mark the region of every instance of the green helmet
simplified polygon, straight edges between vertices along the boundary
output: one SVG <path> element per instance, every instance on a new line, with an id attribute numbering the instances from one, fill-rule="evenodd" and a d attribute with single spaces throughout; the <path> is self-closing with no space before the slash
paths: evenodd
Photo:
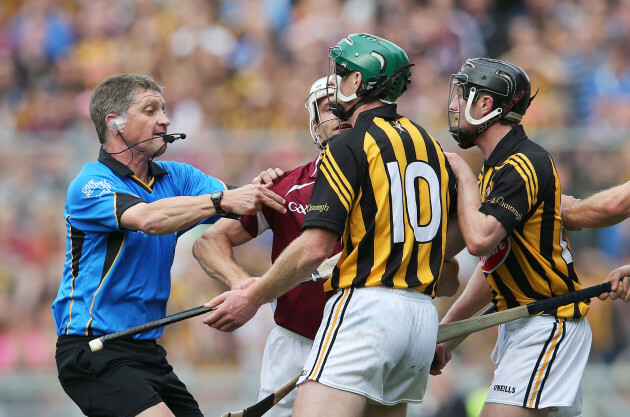
<path id="1" fill-rule="evenodd" d="M 411 72 L 410 67 L 412 66 L 406 53 L 397 45 L 385 39 L 366 33 L 351 34 L 329 49 L 329 55 L 337 75 L 342 77 L 352 70 L 360 72 L 363 78 L 362 86 L 357 93 L 357 96 L 376 98 L 386 102 L 393 103 L 402 95 L 410 81 Z"/>

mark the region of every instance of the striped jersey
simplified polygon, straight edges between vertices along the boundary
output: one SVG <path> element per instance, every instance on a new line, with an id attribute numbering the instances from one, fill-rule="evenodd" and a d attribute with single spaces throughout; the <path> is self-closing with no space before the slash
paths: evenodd
<path id="1" fill-rule="evenodd" d="M 265 206 L 255 215 L 246 215 L 241 219 L 241 223 L 244 228 L 252 237 L 256 237 L 267 229 L 271 229 L 273 233 L 271 257 L 273 263 L 283 250 L 296 238 L 300 236 L 302 226 L 317 174 L 317 159 L 307 164 L 286 172 L 284 176 L 274 183 L 271 189 L 286 200 L 285 206 L 288 210 L 284 214 Z M 323 281 L 307 281 L 300 284 L 279 297 L 273 304 L 274 314 L 274 319 L 277 325 L 310 339 L 314 339 L 322 319 L 325 305 L 331 295 L 323 291 Z M 332 254 L 338 253 L 341 248 L 338 241 Z"/>
<path id="2" fill-rule="evenodd" d="M 119 223 L 122 212 L 140 202 L 150 203 L 168 197 L 201 195 L 227 189 L 224 183 L 187 164 L 170 161 L 149 162 L 150 183 L 145 185 L 132 171 L 101 148 L 98 161 L 86 163 L 69 186 L 64 214 L 67 230 L 66 259 L 58 294 L 52 305 L 52 310 L 58 335 L 98 336 L 118 331 L 164 317 L 171 286 L 170 273 L 178 237 L 185 231 L 160 236 L 148 235 L 142 232 L 123 228 Z M 133 339 L 155 339 L 161 336 L 163 329 L 159 328 L 137 335 Z M 202 222 L 214 222 L 219 216 L 214 216 Z"/>
<path id="3" fill-rule="evenodd" d="M 456 199 L 454 179 L 440 145 L 421 127 L 396 113 L 395 103 L 364 111 L 358 117 L 354 128 L 337 137 L 322 154 L 318 175 L 310 201 L 303 228 L 316 227 L 333 231 L 341 237 L 343 247 L 341 257 L 331 279 L 325 283 L 325 290 L 332 291 L 341 288 L 379 286 L 398 288 L 413 288 L 433 296 L 444 259 L 446 239 L 447 218 L 454 209 Z"/>
<path id="4" fill-rule="evenodd" d="M 527 138 L 522 125 L 517 125 L 502 139 L 486 161 L 478 178 L 478 182 L 482 203 L 479 211 L 497 218 L 509 233 L 488 256 L 481 257 L 481 266 L 492 289 L 495 303 L 500 311 L 580 289 L 581 284 L 574 267 L 571 251 L 566 232 L 562 226 L 560 211 L 561 195 L 560 181 L 553 160 L 546 150 Z M 582 301 L 560 308 L 549 313 L 562 318 L 578 318 L 587 315 L 589 301 Z"/>

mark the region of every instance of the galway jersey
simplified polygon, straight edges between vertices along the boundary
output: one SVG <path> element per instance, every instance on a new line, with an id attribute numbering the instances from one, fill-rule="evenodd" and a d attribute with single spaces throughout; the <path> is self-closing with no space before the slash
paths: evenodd
<path id="1" fill-rule="evenodd" d="M 100 336 L 164 317 L 171 286 L 170 275 L 177 239 L 184 231 L 161 236 L 154 236 L 122 228 L 118 223 L 124 210 L 140 202 L 150 203 L 165 198 L 177 196 L 196 196 L 227 189 L 224 183 L 203 173 L 190 165 L 169 161 L 150 162 L 149 169 L 151 180 L 148 185 L 138 179 L 129 168 L 115 159 L 102 148 L 98 161 L 87 163 L 69 186 L 64 214 L 67 228 L 66 258 L 62 281 L 52 307 L 58 335 Z M 155 339 L 161 336 L 162 328 L 134 336 L 135 339 Z M 218 217 L 214 216 L 202 222 L 212 224 Z"/>
<path id="2" fill-rule="evenodd" d="M 562 226 L 560 211 L 561 189 L 559 177 L 552 159 L 546 150 L 527 138 L 522 125 L 517 125 L 502 139 L 486 161 L 478 178 L 478 183 L 482 201 L 480 211 L 497 219 L 505 228 L 508 234 L 489 255 L 481 257 L 481 265 L 491 287 L 498 310 L 503 310 L 581 289 L 581 284 L 574 267 L 571 251 L 566 232 Z M 590 300 L 585 300 L 548 312 L 560 318 L 578 318 L 587 315 Z"/>
<path id="3" fill-rule="evenodd" d="M 302 226 L 317 173 L 317 164 L 316 160 L 285 173 L 285 175 L 274 184 L 272 190 L 285 199 L 287 212 L 282 214 L 265 206 L 257 215 L 244 216 L 241 220 L 242 225 L 253 238 L 270 228 L 273 232 L 271 259 L 273 263 L 283 250 L 296 238 L 300 235 Z M 277 325 L 310 339 L 314 339 L 318 328 L 322 320 L 324 307 L 330 296 L 323 291 L 323 282 L 306 281 L 286 293 L 277 299 L 274 304 L 274 319 Z M 340 243 L 336 243 L 333 255 L 340 251 Z"/>
<path id="4" fill-rule="evenodd" d="M 317 178 L 304 223 L 303 228 L 314 227 L 328 229 L 341 236 L 343 247 L 341 258 L 333 275 L 325 284 L 325 290 L 332 291 L 342 288 L 380 286 L 398 288 L 414 288 L 434 297 L 437 282 L 443 265 L 446 242 L 447 218 L 456 208 L 455 180 L 441 147 L 422 127 L 397 114 L 395 103 L 361 112 L 354 127 L 336 138 L 322 154 Z"/>

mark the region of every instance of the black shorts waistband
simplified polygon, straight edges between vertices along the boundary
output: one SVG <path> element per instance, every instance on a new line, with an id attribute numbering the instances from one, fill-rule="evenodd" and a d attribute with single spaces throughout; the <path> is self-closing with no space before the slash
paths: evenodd
<path id="1" fill-rule="evenodd" d="M 76 345 L 87 344 L 91 341 L 98 338 L 99 336 L 68 335 L 60 335 L 58 337 L 56 345 L 61 346 Z M 153 345 L 157 343 L 155 339 L 146 340 L 126 339 L 121 339 L 120 341 L 130 342 L 139 345 Z"/>

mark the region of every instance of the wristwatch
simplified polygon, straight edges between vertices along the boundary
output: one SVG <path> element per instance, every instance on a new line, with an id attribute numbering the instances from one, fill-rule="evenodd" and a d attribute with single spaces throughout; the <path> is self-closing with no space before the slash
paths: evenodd
<path id="1" fill-rule="evenodd" d="M 217 215 L 221 215 L 222 216 L 227 213 L 227 212 L 222 209 L 221 205 L 221 201 L 223 197 L 223 191 L 219 190 L 214 192 L 210 195 L 211 200 L 215 208 L 216 212 Z"/>

